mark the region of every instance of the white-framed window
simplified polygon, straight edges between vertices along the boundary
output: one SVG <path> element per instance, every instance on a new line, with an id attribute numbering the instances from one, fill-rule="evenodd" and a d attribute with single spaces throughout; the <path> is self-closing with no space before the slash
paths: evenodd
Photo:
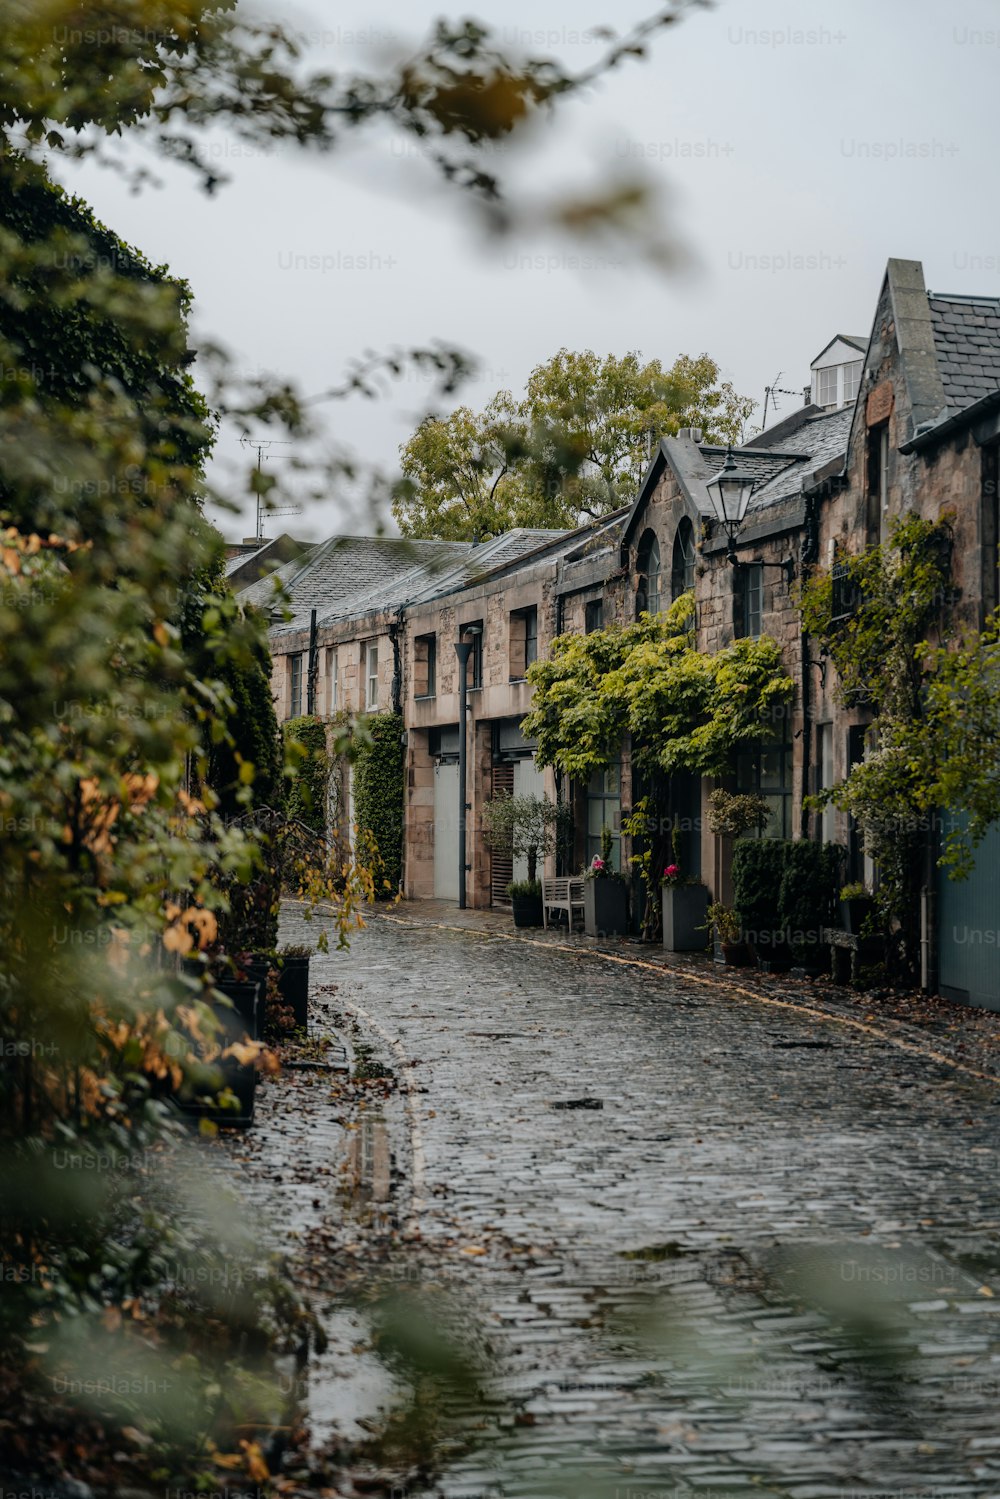
<path id="1" fill-rule="evenodd" d="M 860 382 L 863 362 L 859 360 L 843 365 L 843 389 L 841 397 L 841 404 L 856 400 L 857 394 Z"/>
<path id="2" fill-rule="evenodd" d="M 831 366 L 817 371 L 817 403 L 821 406 L 833 405 L 837 404 L 838 390 L 838 366 Z"/>
<path id="3" fill-rule="evenodd" d="M 368 712 L 378 711 L 378 641 L 368 641 L 365 648 L 365 707 Z"/>
<path id="4" fill-rule="evenodd" d="M 328 647 L 326 654 L 327 712 L 330 716 L 338 710 L 338 678 L 339 664 L 338 651 L 336 647 Z"/>

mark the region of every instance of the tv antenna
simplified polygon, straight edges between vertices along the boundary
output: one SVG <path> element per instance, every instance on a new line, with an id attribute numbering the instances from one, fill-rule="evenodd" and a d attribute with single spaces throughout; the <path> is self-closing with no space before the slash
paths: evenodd
<path id="1" fill-rule="evenodd" d="M 778 399 L 778 395 L 800 396 L 802 392 L 779 387 L 778 382 L 784 372 L 779 370 L 771 385 L 765 386 L 765 399 L 762 418 L 761 431 L 766 429 L 768 405 L 770 404 L 775 414 L 780 410 Z"/>
<path id="2" fill-rule="evenodd" d="M 256 516 L 255 539 L 261 543 L 266 539 L 264 535 L 264 522 L 266 517 L 302 513 L 301 507 L 293 506 L 271 509 L 265 508 L 263 490 L 259 485 L 256 494 Z M 290 440 L 266 440 L 252 439 L 245 435 L 240 438 L 240 445 L 255 450 L 257 454 L 257 462 L 256 467 L 259 475 L 262 471 L 262 462 L 270 456 L 267 450 L 274 446 L 293 445 Z"/>

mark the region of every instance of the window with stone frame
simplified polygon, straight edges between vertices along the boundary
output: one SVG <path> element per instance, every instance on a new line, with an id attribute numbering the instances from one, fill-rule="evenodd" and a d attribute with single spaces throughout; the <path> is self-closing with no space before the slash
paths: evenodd
<path id="1" fill-rule="evenodd" d="M 414 643 L 414 695 L 418 698 L 432 698 L 436 696 L 436 663 L 437 647 L 436 634 L 429 633 L 415 638 Z"/>
<path id="2" fill-rule="evenodd" d="M 885 421 L 871 427 L 868 432 L 866 491 L 866 534 L 868 545 L 876 545 L 885 539 L 888 532 L 889 462 L 889 422 Z"/>
<path id="3" fill-rule="evenodd" d="M 591 633 L 603 629 L 603 600 L 599 598 L 585 602 L 585 634 Z"/>
<path id="4" fill-rule="evenodd" d="M 288 717 L 296 717 L 302 715 L 303 665 L 303 656 L 301 652 L 292 654 L 287 657 L 288 693 Z"/>
<path id="5" fill-rule="evenodd" d="M 586 786 L 586 862 L 589 867 L 594 856 L 602 852 L 604 828 L 611 831 L 611 864 L 616 871 L 621 872 L 621 767 L 619 763 L 614 763 L 604 770 L 593 772 Z"/>
<path id="6" fill-rule="evenodd" d="M 337 694 L 337 672 L 339 672 L 339 653 L 336 646 L 327 646 L 327 715 L 335 714 L 339 705 L 339 694 Z"/>
<path id="7" fill-rule="evenodd" d="M 637 553 L 636 619 L 644 612 L 654 614 L 659 612 L 661 605 L 661 564 L 659 544 L 655 533 L 650 529 L 645 532 L 640 541 Z"/>
<path id="8" fill-rule="evenodd" d="M 364 655 L 365 663 L 365 712 L 377 712 L 379 704 L 378 681 L 378 642 L 373 640 L 366 643 Z"/>
<path id="9" fill-rule="evenodd" d="M 538 614 L 537 607 L 533 606 L 528 608 L 512 611 L 509 620 L 509 680 L 521 680 L 526 676 L 528 667 L 538 658 Z"/>
<path id="10" fill-rule="evenodd" d="M 981 622 L 1000 605 L 1000 444 L 994 442 L 983 445 L 981 461 L 981 499 L 980 516 L 982 572 Z"/>
<path id="11" fill-rule="evenodd" d="M 790 839 L 793 835 L 793 757 L 790 718 L 787 711 L 776 714 L 774 733 L 771 739 L 736 754 L 736 789 L 739 794 L 754 794 L 763 797 L 771 813 L 769 823 L 762 834 L 751 833 L 745 836 L 762 836 L 768 838 Z"/>
<path id="12" fill-rule="evenodd" d="M 693 525 L 689 517 L 682 517 L 678 526 L 673 545 L 671 576 L 671 602 L 675 601 L 685 593 L 693 590 L 695 578 L 695 563 L 696 557 Z"/>
<path id="13" fill-rule="evenodd" d="M 742 563 L 733 569 L 733 611 L 734 637 L 755 639 L 760 636 L 762 627 L 763 569 L 759 562 Z"/>

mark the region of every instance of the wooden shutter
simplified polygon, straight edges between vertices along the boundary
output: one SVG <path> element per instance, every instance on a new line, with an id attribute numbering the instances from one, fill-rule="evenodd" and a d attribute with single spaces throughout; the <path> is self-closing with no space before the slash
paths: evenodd
<path id="1" fill-rule="evenodd" d="M 491 905 L 510 906 L 510 900 L 506 893 L 506 887 L 513 878 L 513 860 L 511 852 L 492 850 L 491 855 Z M 503 792 L 513 795 L 514 783 L 514 764 L 495 764 L 492 769 L 491 795 L 495 797 Z"/>

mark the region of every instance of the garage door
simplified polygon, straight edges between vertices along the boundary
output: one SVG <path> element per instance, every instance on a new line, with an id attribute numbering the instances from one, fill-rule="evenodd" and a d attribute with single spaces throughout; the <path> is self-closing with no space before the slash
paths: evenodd
<path id="1" fill-rule="evenodd" d="M 457 762 L 445 762 L 436 764 L 434 790 L 434 894 L 436 899 L 459 901 L 458 857 L 458 831 L 459 771 Z"/>

